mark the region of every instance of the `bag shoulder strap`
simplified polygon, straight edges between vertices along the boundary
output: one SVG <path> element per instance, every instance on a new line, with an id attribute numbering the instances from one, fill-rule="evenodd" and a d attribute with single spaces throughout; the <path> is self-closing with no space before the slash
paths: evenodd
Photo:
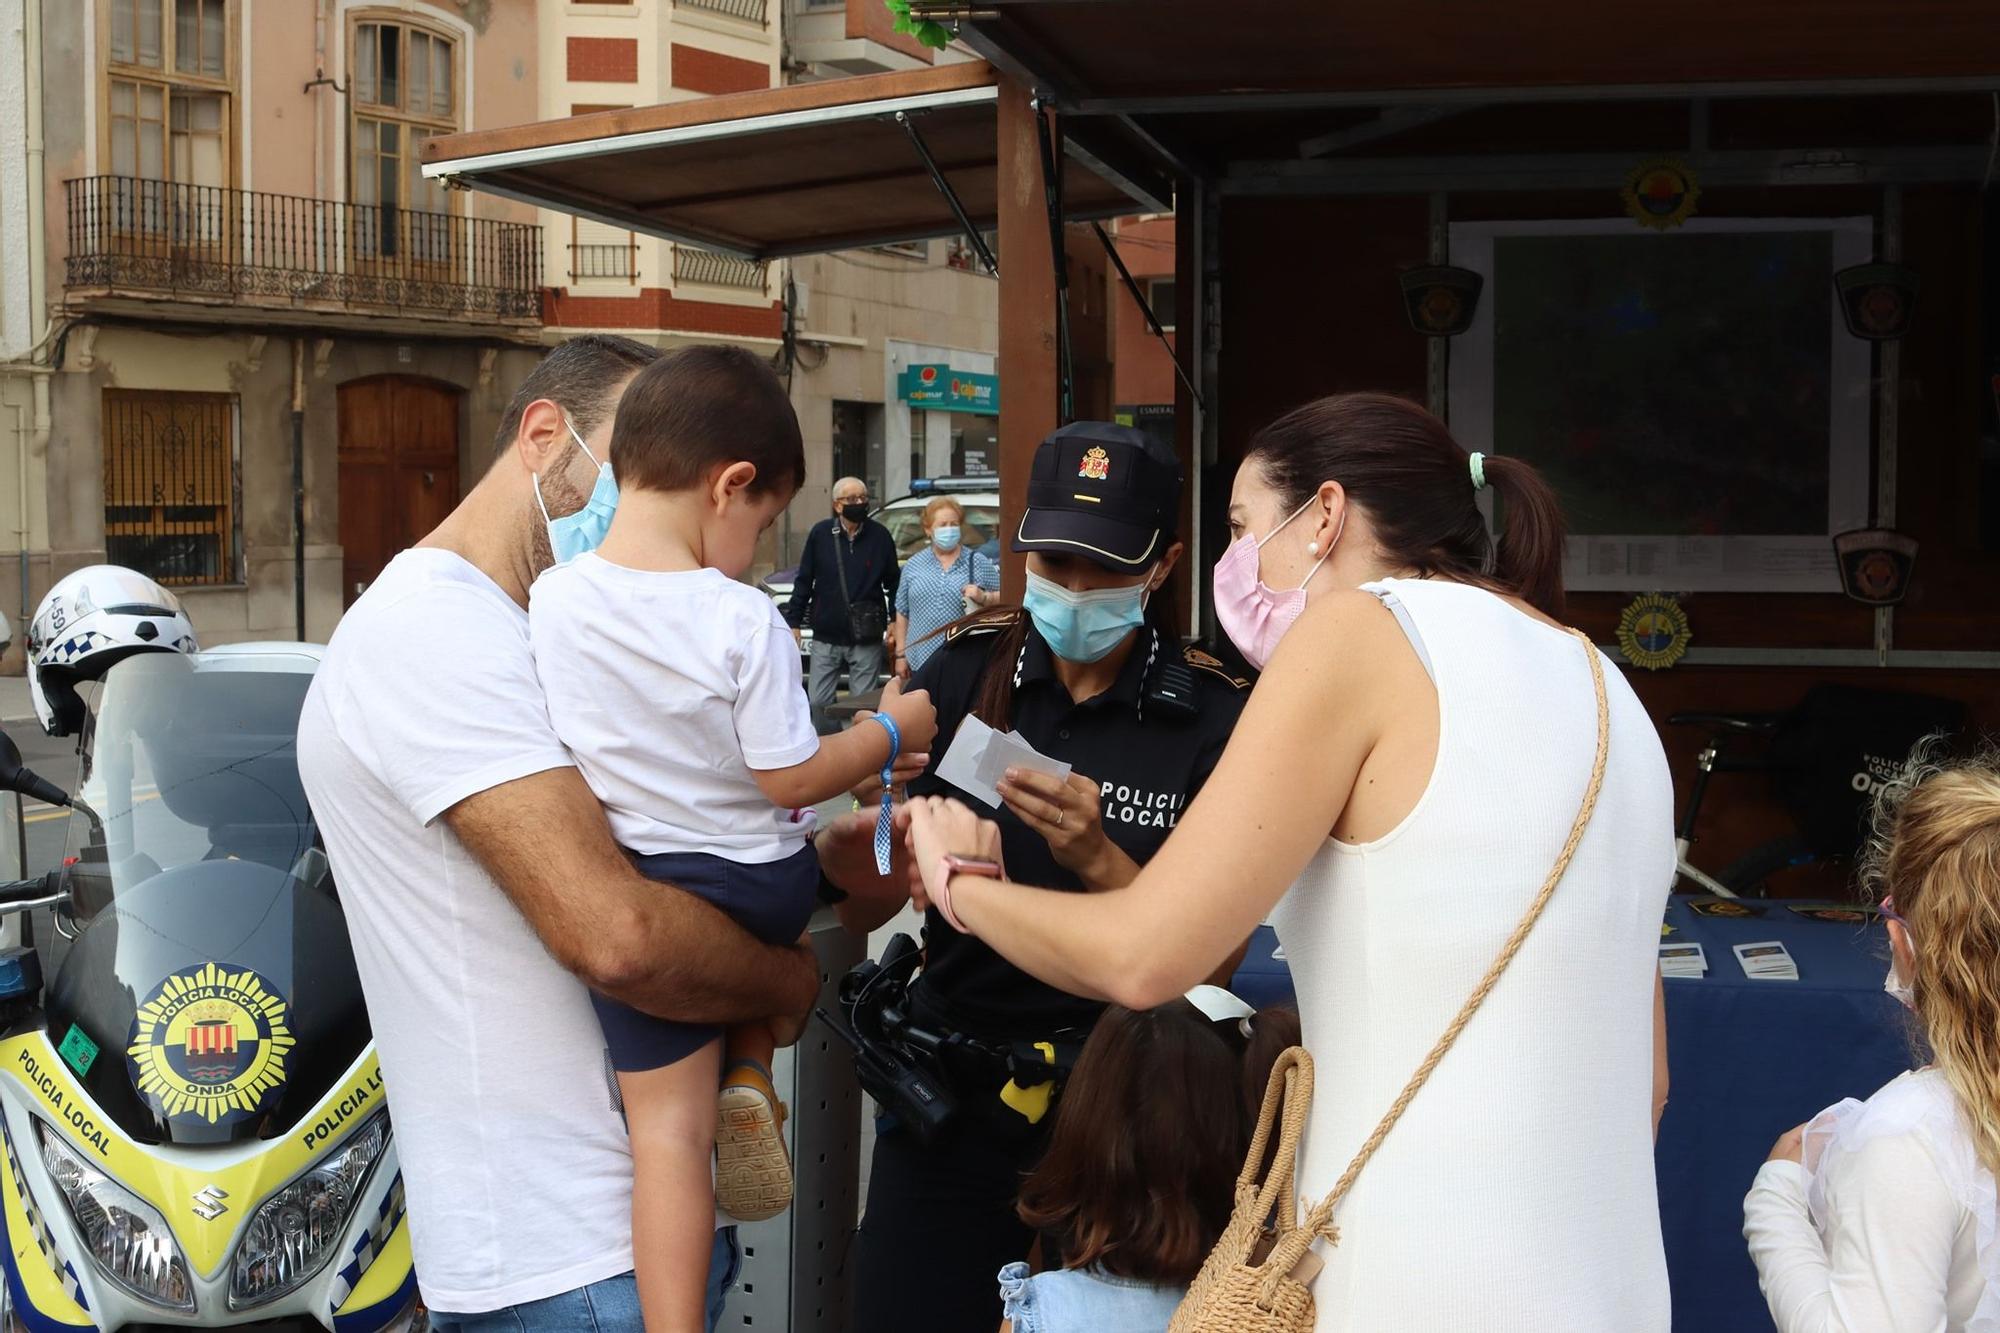
<path id="1" fill-rule="evenodd" d="M 837 517 L 832 522 L 829 534 L 834 546 L 841 597 L 844 605 L 852 609 L 853 603 L 844 558 L 844 549 L 848 541 Z"/>
<path id="2" fill-rule="evenodd" d="M 1338 1241 L 1338 1230 L 1331 1225 L 1333 1211 L 1499 981 L 1542 914 L 1577 851 L 1600 796 L 1607 765 L 1610 717 L 1602 660 L 1592 640 L 1579 630 L 1569 630 L 1587 651 L 1596 701 L 1596 748 L 1586 792 L 1566 840 L 1545 881 L 1487 972 L 1329 1193 L 1307 1214 L 1305 1229 Z"/>

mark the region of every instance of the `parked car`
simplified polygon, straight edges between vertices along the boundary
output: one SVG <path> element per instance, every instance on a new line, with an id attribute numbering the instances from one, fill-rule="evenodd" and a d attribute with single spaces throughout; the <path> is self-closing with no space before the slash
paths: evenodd
<path id="1" fill-rule="evenodd" d="M 942 494 L 959 501 L 964 510 L 961 541 L 972 550 L 1000 540 L 1001 526 L 997 476 L 929 478 L 913 480 L 911 491 L 873 510 L 870 517 L 888 529 L 896 545 L 899 563 L 905 563 L 926 544 L 921 518 L 926 505 Z M 780 605 L 790 599 L 798 567 L 792 566 L 767 575 L 760 584 Z M 802 628 L 802 659 L 806 656 L 811 640 L 811 629 Z M 996 545 L 993 552 L 996 556 L 1002 547 Z"/>

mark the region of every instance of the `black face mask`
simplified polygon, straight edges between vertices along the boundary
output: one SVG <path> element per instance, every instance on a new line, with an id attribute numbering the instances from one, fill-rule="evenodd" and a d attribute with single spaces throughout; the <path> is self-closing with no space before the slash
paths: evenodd
<path id="1" fill-rule="evenodd" d="M 840 512 L 842 518 L 851 523 L 860 523 L 868 517 L 868 508 L 866 503 L 851 503 L 842 506 Z"/>

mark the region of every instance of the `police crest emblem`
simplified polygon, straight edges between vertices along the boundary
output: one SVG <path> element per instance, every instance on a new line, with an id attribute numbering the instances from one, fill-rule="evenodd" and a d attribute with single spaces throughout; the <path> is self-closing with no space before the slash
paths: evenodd
<path id="1" fill-rule="evenodd" d="M 1109 458 L 1107 453 L 1102 447 L 1094 446 L 1083 455 L 1077 475 L 1083 478 L 1102 481 L 1108 479 L 1109 469 Z"/>
<path id="2" fill-rule="evenodd" d="M 233 1123 L 259 1113 L 286 1082 L 285 1058 L 294 1044 L 284 997 L 253 970 L 231 970 L 211 962 L 169 974 L 137 1009 L 128 1054 L 140 1093 L 162 1117 L 198 1116 L 210 1124 Z"/>
<path id="3" fill-rule="evenodd" d="M 1686 612 L 1675 598 L 1650 593 L 1638 598 L 1624 609 L 1618 626 L 1617 638 L 1624 657 L 1635 666 L 1648 670 L 1660 670 L 1675 665 L 1685 654 L 1692 636 Z"/>

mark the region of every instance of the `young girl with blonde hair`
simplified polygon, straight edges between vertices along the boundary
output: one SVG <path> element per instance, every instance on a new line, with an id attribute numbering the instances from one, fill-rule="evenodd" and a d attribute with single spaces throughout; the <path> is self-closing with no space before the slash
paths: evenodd
<path id="1" fill-rule="evenodd" d="M 1912 1009 L 1930 1063 L 1893 1081 L 1864 1102 L 1846 1100 L 1784 1136 L 1760 1172 L 1745 1204 L 1745 1234 L 1779 1333 L 1949 1333 L 2000 1329 L 2000 1240 L 1995 1180 L 2000 1171 L 2000 761 L 1992 757 L 1951 767 L 1926 767 L 1884 795 L 1868 872 L 1886 919 L 1892 955 L 1885 988 Z"/>

